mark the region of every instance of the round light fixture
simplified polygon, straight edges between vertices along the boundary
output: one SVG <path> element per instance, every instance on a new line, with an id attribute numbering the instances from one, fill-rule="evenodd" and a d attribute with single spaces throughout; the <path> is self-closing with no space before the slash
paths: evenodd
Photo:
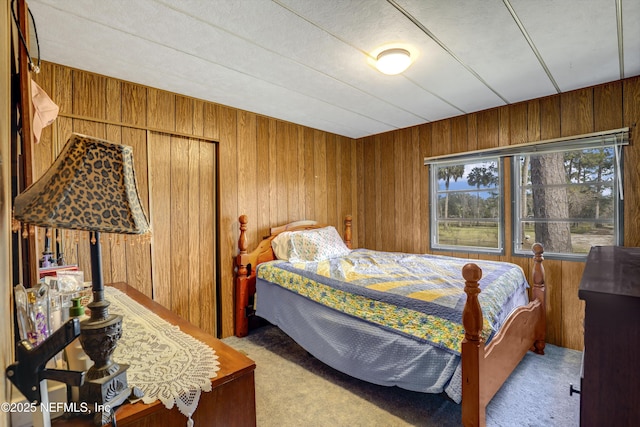
<path id="1" fill-rule="evenodd" d="M 377 57 L 376 66 L 380 72 L 389 75 L 395 75 L 401 73 L 407 69 L 411 63 L 410 52 L 401 48 L 393 48 L 382 51 Z"/>

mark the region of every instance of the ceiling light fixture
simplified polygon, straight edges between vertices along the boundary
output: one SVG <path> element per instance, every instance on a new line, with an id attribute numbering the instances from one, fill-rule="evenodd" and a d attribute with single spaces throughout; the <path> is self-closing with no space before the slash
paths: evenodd
<path id="1" fill-rule="evenodd" d="M 411 59 L 409 51 L 401 48 L 393 48 L 385 50 L 378 54 L 376 64 L 377 69 L 381 72 L 388 75 L 394 75 L 399 74 L 406 70 L 411 63 Z"/>

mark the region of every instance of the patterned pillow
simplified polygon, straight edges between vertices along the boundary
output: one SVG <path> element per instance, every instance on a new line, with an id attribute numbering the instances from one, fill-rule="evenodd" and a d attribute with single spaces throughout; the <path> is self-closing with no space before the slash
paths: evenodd
<path id="1" fill-rule="evenodd" d="M 290 233 L 290 241 L 291 249 L 289 259 L 290 262 L 307 262 L 320 261 L 346 255 L 350 253 L 350 249 L 345 244 L 335 228 L 331 226 L 323 228 Z"/>

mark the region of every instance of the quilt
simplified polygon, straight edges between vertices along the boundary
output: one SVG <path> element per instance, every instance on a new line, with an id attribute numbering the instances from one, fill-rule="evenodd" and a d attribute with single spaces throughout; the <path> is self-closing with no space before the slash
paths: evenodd
<path id="1" fill-rule="evenodd" d="M 459 355 L 464 332 L 461 320 L 466 297 L 461 270 L 467 262 L 474 262 L 482 269 L 483 275 L 480 284 L 479 300 L 483 313 L 483 337 L 488 342 L 511 311 L 509 302 L 518 294 L 525 293 L 528 286 L 524 273 L 520 267 L 511 263 L 464 259 L 437 255 L 396 253 L 357 249 L 347 255 L 316 262 L 291 263 L 283 261 L 273 261 L 261 264 L 257 271 L 258 278 L 271 282 L 311 300 L 346 314 L 449 351 Z"/>

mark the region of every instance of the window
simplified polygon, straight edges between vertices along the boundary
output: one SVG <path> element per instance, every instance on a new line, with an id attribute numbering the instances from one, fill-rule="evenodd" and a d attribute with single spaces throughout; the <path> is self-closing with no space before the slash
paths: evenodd
<path id="1" fill-rule="evenodd" d="M 546 254 L 553 254 L 573 258 L 584 257 L 593 245 L 620 245 L 620 192 L 619 148 L 614 145 L 596 144 L 577 146 L 554 144 L 541 153 L 531 153 L 513 156 L 514 212 L 514 252 L 529 254 L 533 242 L 542 242 Z"/>
<path id="2" fill-rule="evenodd" d="M 430 166 L 431 218 L 431 247 L 435 249 L 472 252 L 504 253 L 504 229 L 511 230 L 512 247 L 515 254 L 530 255 L 531 247 L 536 241 L 543 244 L 546 256 L 570 259 L 584 259 L 592 246 L 621 245 L 623 232 L 622 148 L 629 143 L 629 127 L 577 136 L 511 145 L 445 156 L 425 157 L 424 164 Z M 508 178 L 512 190 L 510 199 L 504 195 L 502 164 L 507 165 L 507 158 L 512 166 L 512 172 Z M 512 213 L 505 226 L 504 203 L 510 203 Z"/>
<path id="3" fill-rule="evenodd" d="M 431 162 L 431 227 L 432 231 L 431 244 L 433 249 L 475 251 L 501 253 L 503 249 L 503 222 L 502 172 L 501 161 L 497 157 L 451 162 Z"/>

